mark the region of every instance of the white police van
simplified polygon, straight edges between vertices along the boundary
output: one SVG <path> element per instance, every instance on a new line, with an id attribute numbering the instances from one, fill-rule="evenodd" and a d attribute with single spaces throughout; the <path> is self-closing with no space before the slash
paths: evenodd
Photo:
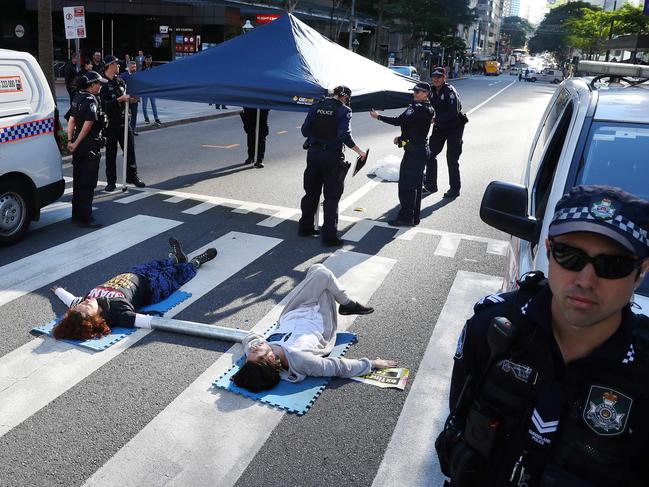
<path id="1" fill-rule="evenodd" d="M 12 244 L 23 237 L 31 221 L 39 219 L 41 208 L 55 201 L 63 194 L 65 185 L 62 173 L 62 160 L 56 138 L 58 123 L 58 115 L 53 97 L 43 72 L 34 57 L 27 53 L 0 49 L 0 246 Z"/>
<path id="2" fill-rule="evenodd" d="M 503 290 L 515 289 L 517 278 L 532 269 L 547 272 L 548 262 L 544 244 L 555 205 L 570 188 L 582 184 L 602 184 L 616 186 L 649 201 L 649 82 L 649 66 L 588 61 L 579 63 L 579 71 L 595 75 L 588 78 L 571 78 L 564 81 L 554 94 L 544 114 L 533 141 L 521 185 L 497 181 L 490 183 L 483 196 L 480 213 L 482 219 L 490 225 L 512 235 Z M 640 307 L 634 311 L 649 315 L 649 277 L 638 288 L 634 301 Z"/>

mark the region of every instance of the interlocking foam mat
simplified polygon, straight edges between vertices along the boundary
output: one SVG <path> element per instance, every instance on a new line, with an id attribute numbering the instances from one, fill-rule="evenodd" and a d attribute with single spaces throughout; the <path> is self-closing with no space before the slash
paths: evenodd
<path id="1" fill-rule="evenodd" d="M 217 380 L 213 383 L 214 387 L 221 388 L 288 411 L 300 415 L 305 414 L 310 408 L 332 378 L 328 377 L 309 377 L 299 383 L 293 383 L 281 380 L 279 384 L 271 390 L 258 393 L 253 393 L 242 388 L 237 387 L 230 379 L 239 369 L 245 361 L 245 356 L 242 356 L 236 364 Z M 354 333 L 343 332 L 337 333 L 335 345 L 329 357 L 343 357 L 350 346 L 357 341 L 357 337 Z M 275 334 L 268 337 L 268 341 L 274 341 Z"/>
<path id="2" fill-rule="evenodd" d="M 109 335 L 100 338 L 85 340 L 63 340 L 63 341 L 85 348 L 95 351 L 103 351 L 137 330 L 137 328 L 128 328 L 114 327 Z M 192 294 L 178 290 L 161 302 L 143 307 L 137 310 L 140 314 L 151 314 L 162 315 L 190 297 Z M 61 318 L 60 316 L 43 326 L 33 328 L 32 331 L 39 334 L 46 334 L 53 337 L 52 330 Z"/>

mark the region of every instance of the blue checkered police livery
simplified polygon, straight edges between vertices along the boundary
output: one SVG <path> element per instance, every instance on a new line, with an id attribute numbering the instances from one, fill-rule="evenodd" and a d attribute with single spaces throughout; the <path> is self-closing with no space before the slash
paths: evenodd
<path id="1" fill-rule="evenodd" d="M 52 133 L 54 129 L 54 117 L 4 127 L 0 127 L 0 144 L 12 142 L 36 136 Z"/>

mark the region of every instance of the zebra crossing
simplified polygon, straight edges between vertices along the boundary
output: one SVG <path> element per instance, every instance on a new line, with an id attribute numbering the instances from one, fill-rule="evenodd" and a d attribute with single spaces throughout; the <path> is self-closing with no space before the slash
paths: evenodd
<path id="1" fill-rule="evenodd" d="M 34 322 L 20 322 L 24 343 L 0 357 L 0 472 L 0 485 L 176 486 L 257 485 L 249 479 L 263 474 L 265 467 L 255 462 L 276 448 L 276 436 L 289 427 L 320 428 L 321 421 L 330 428 L 349 412 L 328 398 L 350 397 L 360 410 L 352 412 L 357 418 L 386 401 L 393 402 L 395 424 L 383 434 L 388 436 L 375 466 L 356 483 L 360 485 L 436 485 L 440 478 L 431 444 L 446 413 L 446 392 L 457 331 L 471 311 L 472 302 L 497 290 L 501 280 L 481 274 L 459 271 L 452 283 L 448 299 L 427 338 L 428 344 L 418 362 L 402 364 L 418 370 L 410 387 L 399 395 L 345 384 L 324 391 L 321 407 L 300 418 L 225 391 L 214 391 L 210 384 L 242 354 L 240 345 L 207 345 L 201 338 L 191 341 L 201 359 L 183 383 L 175 384 L 161 402 L 151 400 L 142 390 L 165 386 L 165 377 L 153 377 L 151 385 L 123 378 L 131 374 L 151 378 L 147 370 L 164 360 L 173 362 L 189 352 L 179 339 L 161 340 L 159 333 L 141 329 L 105 351 L 92 353 L 47 337 L 26 337 Z M 0 267 L 0 323 L 5 309 L 21 309 L 16 320 L 26 320 L 20 304 L 48 292 L 47 288 L 61 279 L 70 279 L 101 261 L 103 272 L 118 272 L 117 263 L 132 251 L 141 254 L 172 234 L 183 236 L 188 222 L 224 205 L 236 214 L 267 213 L 255 225 L 267 230 L 257 233 L 254 225 L 246 232 L 223 229 L 217 237 L 190 251 L 196 254 L 213 245 L 220 251 L 214 265 L 206 265 L 183 289 L 193 295 L 166 315 L 182 315 L 194 320 L 263 331 L 277 319 L 293 288 L 313 262 L 325 262 L 359 301 L 374 303 L 377 319 L 342 316 L 339 327 L 360 333 L 359 353 L 375 353 L 371 350 L 360 351 L 373 333 L 391 332 L 379 322 L 381 305 L 389 286 L 399 285 L 399 258 L 340 249 L 327 257 L 295 255 L 286 268 L 281 257 L 294 254 L 284 236 L 268 236 L 268 232 L 298 214 L 296 209 L 149 188 L 119 197 L 107 204 L 131 204 L 154 196 L 170 207 L 187 200 L 196 204 L 175 211 L 172 218 L 139 214 L 55 245 Z M 463 240 L 485 244 L 485 255 L 502 256 L 507 248 L 505 242 L 427 229 L 418 233 L 440 237 L 433 254 L 443 259 L 453 259 Z M 318 447 L 303 449 L 291 469 L 304 477 L 286 485 L 322 485 L 320 479 L 309 477 L 309 464 L 318 461 Z M 347 217 L 349 240 L 360 242 L 376 227 L 389 228 L 386 223 Z M 107 404 L 107 419 L 95 418 L 100 426 L 95 428 L 87 413 L 81 414 L 83 424 L 77 425 L 75 415 L 89 404 Z M 145 422 L 117 428 L 124 437 L 107 439 L 111 421 L 123 421 L 121 414 L 147 417 Z M 393 244 L 407 244 L 419 234 L 395 229 Z M 65 466 L 57 463 L 57 455 L 43 453 L 53 448 L 66 450 L 71 445 Z M 120 403 L 132 396 L 135 404 L 145 395 L 139 406 L 149 410 L 120 410 Z M 264 296 L 269 288 L 278 295 L 277 303 L 269 307 L 268 300 L 255 300 L 255 291 Z M 30 466 L 30 458 L 19 461 L 18 454 L 39 457 L 38 466 Z M 224 296 L 245 295 L 240 303 L 229 304 Z M 386 346 L 382 356 L 402 346 L 393 341 Z M 51 212 L 69 212 L 69 203 L 59 204 Z M 106 379 L 115 382 L 108 393 L 103 391 Z M 163 350 L 164 356 L 151 356 L 150 348 Z M 83 451 L 88 458 L 76 458 L 75 451 Z M 385 314 L 399 314 L 399 310 L 387 309 Z M 52 318 L 50 311 L 35 315 Z M 87 389 L 94 397 L 82 399 Z M 257 311 L 249 312 L 246 305 L 256 306 Z M 147 364 L 134 371 L 134 364 Z M 84 289 L 69 289 L 79 294 Z"/>

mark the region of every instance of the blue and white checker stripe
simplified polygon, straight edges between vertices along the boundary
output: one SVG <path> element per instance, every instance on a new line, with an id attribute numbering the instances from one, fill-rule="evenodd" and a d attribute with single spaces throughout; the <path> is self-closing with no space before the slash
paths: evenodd
<path id="1" fill-rule="evenodd" d="M 606 220 L 596 219 L 591 213 L 589 207 L 574 207 L 572 208 L 564 208 L 558 211 L 554 216 L 553 221 L 570 220 L 590 220 L 607 223 L 627 233 L 635 239 L 639 241 L 644 245 L 649 246 L 649 236 L 647 231 L 639 227 L 632 221 L 619 214 L 612 219 Z"/>
<path id="2" fill-rule="evenodd" d="M 0 128 L 0 144 L 11 142 L 44 134 L 52 133 L 54 129 L 54 117 L 28 122 Z"/>

